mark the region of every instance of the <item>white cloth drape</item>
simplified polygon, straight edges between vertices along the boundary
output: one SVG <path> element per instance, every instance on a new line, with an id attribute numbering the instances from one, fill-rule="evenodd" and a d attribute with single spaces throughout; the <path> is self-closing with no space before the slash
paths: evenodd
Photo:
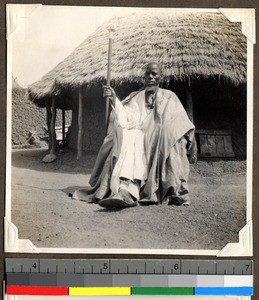
<path id="1" fill-rule="evenodd" d="M 137 180 L 143 181 L 147 179 L 147 161 L 144 149 L 144 129 L 145 125 L 153 116 L 153 110 L 150 110 L 145 107 L 145 92 L 141 92 L 128 103 L 123 106 L 120 101 L 116 99 L 114 108 L 117 120 L 122 129 L 122 141 L 121 150 L 116 164 L 113 171 L 111 179 L 111 190 L 113 193 L 117 193 L 120 185 L 120 177 L 126 178 L 132 181 Z"/>

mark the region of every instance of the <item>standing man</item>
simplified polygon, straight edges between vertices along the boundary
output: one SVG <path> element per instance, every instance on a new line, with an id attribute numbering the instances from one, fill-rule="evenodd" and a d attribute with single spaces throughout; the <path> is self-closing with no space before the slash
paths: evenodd
<path id="1" fill-rule="evenodd" d="M 115 91 L 109 86 L 104 86 L 104 97 L 109 97 L 113 109 L 110 118 L 108 133 L 99 152 L 90 180 L 91 189 L 86 193 L 92 197 L 92 201 L 105 208 L 116 208 L 133 207 L 139 204 L 143 205 L 165 203 L 169 205 L 190 205 L 190 200 L 187 182 L 189 171 L 189 162 L 195 163 L 197 150 L 194 135 L 194 126 L 189 119 L 181 103 L 175 94 L 169 90 L 159 88 L 159 84 L 162 78 L 162 68 L 157 62 L 151 62 L 146 65 L 144 75 L 145 89 L 132 93 L 121 103 L 116 96 Z M 187 157 L 189 151 L 189 161 Z"/>

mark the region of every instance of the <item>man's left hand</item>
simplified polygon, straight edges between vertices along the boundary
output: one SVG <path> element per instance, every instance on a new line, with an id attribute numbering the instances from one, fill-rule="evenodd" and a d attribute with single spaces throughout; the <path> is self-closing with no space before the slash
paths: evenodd
<path id="1" fill-rule="evenodd" d="M 197 153 L 198 153 L 196 140 L 195 137 L 194 137 L 190 148 L 188 152 L 188 159 L 190 164 L 195 164 L 197 161 Z"/>

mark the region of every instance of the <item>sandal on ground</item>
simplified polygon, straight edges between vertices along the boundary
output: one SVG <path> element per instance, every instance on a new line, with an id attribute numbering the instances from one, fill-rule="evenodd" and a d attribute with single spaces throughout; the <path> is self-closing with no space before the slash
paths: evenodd
<path id="1" fill-rule="evenodd" d="M 125 190 L 121 190 L 116 194 L 112 195 L 111 197 L 100 200 L 98 203 L 101 207 L 108 208 L 121 208 L 134 207 L 138 205 L 137 201 L 134 201 L 131 196 L 129 192 Z"/>
<path id="2" fill-rule="evenodd" d="M 158 205 L 158 201 L 151 200 L 146 198 L 144 198 L 139 200 L 138 199 L 138 203 L 143 206 L 152 205 Z"/>
<path id="3" fill-rule="evenodd" d="M 189 196 L 178 196 L 172 195 L 167 197 L 168 201 L 168 205 L 183 206 L 181 205 L 185 206 L 189 206 L 191 202 Z"/>

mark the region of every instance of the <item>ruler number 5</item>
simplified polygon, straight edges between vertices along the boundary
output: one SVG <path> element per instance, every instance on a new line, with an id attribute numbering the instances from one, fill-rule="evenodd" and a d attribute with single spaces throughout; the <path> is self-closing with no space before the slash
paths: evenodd
<path id="1" fill-rule="evenodd" d="M 106 269 L 104 270 L 108 269 L 108 263 L 104 263 L 103 265 L 103 269 Z"/>

